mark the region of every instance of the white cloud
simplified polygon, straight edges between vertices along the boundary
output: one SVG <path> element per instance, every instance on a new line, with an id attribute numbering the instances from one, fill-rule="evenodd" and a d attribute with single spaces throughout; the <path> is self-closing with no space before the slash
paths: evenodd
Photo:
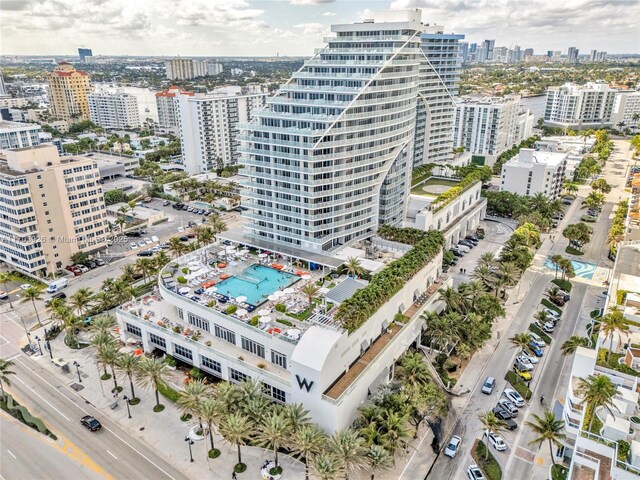
<path id="1" fill-rule="evenodd" d="M 305 23 L 294 25 L 294 28 L 298 29 L 302 29 L 302 34 L 310 36 L 318 36 L 326 32 L 329 29 L 323 25 L 319 23 Z"/>
<path id="2" fill-rule="evenodd" d="M 290 0 L 290 4 L 295 5 L 316 5 L 332 3 L 336 0 Z"/>
<path id="3" fill-rule="evenodd" d="M 323 16 L 336 16 L 336 13 L 330 11 L 326 11 L 328 12 L 323 13 Z"/>

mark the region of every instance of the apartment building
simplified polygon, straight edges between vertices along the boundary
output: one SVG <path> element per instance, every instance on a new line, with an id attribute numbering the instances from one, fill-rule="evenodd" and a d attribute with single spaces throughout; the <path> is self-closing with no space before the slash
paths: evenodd
<path id="1" fill-rule="evenodd" d="M 628 128 L 637 132 L 640 124 L 640 91 L 621 91 L 616 94 L 611 122 L 614 128 Z"/>
<path id="2" fill-rule="evenodd" d="M 462 58 L 460 43 L 465 35 L 449 34 L 444 33 L 444 27 L 435 25 L 422 25 L 421 43 L 420 47 L 422 54 L 418 79 L 419 84 L 415 132 L 413 166 L 415 167 L 428 163 L 444 163 L 451 162 L 453 155 L 453 129 L 455 110 L 455 98 L 458 94 L 458 88 L 462 66 Z"/>
<path id="3" fill-rule="evenodd" d="M 194 93 L 182 89 L 176 86 L 170 86 L 168 89 L 155 93 L 158 115 L 158 123 L 159 127 L 170 130 L 177 134 L 179 121 L 178 121 L 176 97 L 181 95 L 188 96 L 193 96 Z"/>
<path id="4" fill-rule="evenodd" d="M 39 134 L 41 129 L 40 125 L 6 121 L 0 120 L 0 150 L 12 149 L 35 146 L 40 144 Z"/>
<path id="5" fill-rule="evenodd" d="M 4 151 L 0 163 L 0 212 L 0 259 L 12 267 L 33 275 L 48 275 L 61 269 L 70 263 L 71 256 L 78 251 L 93 252 L 106 246 L 106 234 L 105 205 L 97 165 L 89 158 L 59 157 L 56 147 L 50 143 L 36 146 Z"/>
<path id="6" fill-rule="evenodd" d="M 471 152 L 475 160 L 487 165 L 493 165 L 499 154 L 520 142 L 523 135 L 527 133 L 527 122 L 530 112 L 520 115 L 520 96 L 493 97 L 466 96 L 459 98 L 456 102 L 456 107 L 454 125 L 454 147 L 464 147 L 466 151 Z"/>
<path id="7" fill-rule="evenodd" d="M 165 61 L 167 79 L 172 80 L 178 80 L 191 79 L 202 76 L 211 75 L 216 75 L 222 72 L 223 68 L 221 64 L 207 60 L 186 59 L 182 58 L 177 58 Z"/>
<path id="8" fill-rule="evenodd" d="M 610 88 L 606 82 L 589 82 L 582 86 L 570 83 L 557 87 L 550 87 L 547 92 L 544 120 L 548 125 L 570 128 L 596 128 L 611 125 L 611 121 L 617 90 Z"/>
<path id="9" fill-rule="evenodd" d="M 567 165 L 568 154 L 563 152 L 537 151 L 533 149 L 521 149 L 517 155 L 502 166 L 500 190 L 530 196 L 540 193 L 552 198 L 558 197 L 561 193 Z"/>
<path id="10" fill-rule="evenodd" d="M 89 111 L 88 96 L 91 92 L 90 74 L 75 69 L 72 65 L 67 62 L 60 62 L 51 73 L 47 74 L 47 80 L 49 88 L 48 92 L 51 112 L 52 117 L 58 120 L 63 120 L 71 123 L 89 119 Z"/>
<path id="11" fill-rule="evenodd" d="M 88 97 L 90 116 L 91 121 L 106 129 L 132 129 L 140 127 L 140 122 L 137 98 L 133 95 L 120 91 L 114 93 L 100 92 L 91 93 Z"/>
<path id="12" fill-rule="evenodd" d="M 223 165 L 235 164 L 238 160 L 238 123 L 248 123 L 252 118 L 252 111 L 262 108 L 266 103 L 267 94 L 255 89 L 228 87 L 203 95 L 178 95 L 174 98 L 185 171 L 192 175 L 204 173 Z"/>

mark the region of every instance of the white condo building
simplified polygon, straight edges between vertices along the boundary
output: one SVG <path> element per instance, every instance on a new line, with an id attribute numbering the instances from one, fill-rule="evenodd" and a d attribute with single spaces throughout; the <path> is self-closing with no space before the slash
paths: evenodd
<path id="1" fill-rule="evenodd" d="M 207 60 L 203 60 L 178 58 L 165 61 L 166 73 L 167 80 L 177 80 L 192 79 L 198 77 L 209 75 L 216 75 L 222 72 L 223 68 L 221 64 Z"/>
<path id="2" fill-rule="evenodd" d="M 462 146 L 474 156 L 474 160 L 487 165 L 493 165 L 500 154 L 522 141 L 524 135 L 530 134 L 532 129 L 533 115 L 527 111 L 520 113 L 520 96 L 493 97 L 471 96 L 464 96 L 457 101 L 454 125 L 454 147 Z"/>
<path id="3" fill-rule="evenodd" d="M 36 124 L 23 123 L 0 120 L 0 150 L 20 148 L 35 146 L 40 144 L 39 134 L 41 127 Z"/>
<path id="4" fill-rule="evenodd" d="M 547 92 L 544 120 L 547 124 L 557 126 L 570 128 L 571 127 L 586 128 L 599 127 L 610 125 L 617 90 L 610 88 L 608 84 L 603 82 L 588 82 L 584 86 L 568 83 L 558 87 L 550 87 Z"/>
<path id="5" fill-rule="evenodd" d="M 539 193 L 552 198 L 559 196 L 561 192 L 567 164 L 568 154 L 561 152 L 539 151 L 523 148 L 516 156 L 504 164 L 502 168 L 500 191 L 508 191 L 520 195 L 532 196 Z"/>
<path id="6" fill-rule="evenodd" d="M 179 122 L 177 112 L 177 103 L 175 99 L 180 95 L 189 96 L 193 96 L 195 93 L 184 90 L 176 86 L 171 86 L 168 88 L 155 94 L 158 116 L 158 124 L 160 128 L 168 129 L 177 134 Z"/>
<path id="7" fill-rule="evenodd" d="M 229 87 L 204 95 L 177 95 L 174 99 L 181 143 L 183 161 L 186 172 L 192 175 L 205 173 L 222 165 L 237 164 L 238 156 L 237 147 L 238 123 L 248 123 L 252 117 L 252 112 L 264 106 L 267 95 L 258 90 L 242 89 L 238 87 Z"/>
<path id="8" fill-rule="evenodd" d="M 111 93 L 101 92 L 96 92 L 88 95 L 89 111 L 91 121 L 106 129 L 129 129 L 138 128 L 140 124 L 138 105 L 136 96 L 122 92 Z"/>
<path id="9" fill-rule="evenodd" d="M 630 128 L 633 132 L 634 126 L 637 130 L 640 123 L 640 95 L 640 91 L 621 91 L 616 94 L 611 122 L 614 128 Z"/>

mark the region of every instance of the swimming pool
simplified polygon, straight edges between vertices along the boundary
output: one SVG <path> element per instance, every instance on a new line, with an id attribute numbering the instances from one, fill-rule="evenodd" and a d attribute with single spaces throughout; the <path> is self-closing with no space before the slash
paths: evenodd
<path id="1" fill-rule="evenodd" d="M 217 284 L 217 293 L 225 295 L 232 298 L 243 296 L 247 297 L 246 303 L 253 305 L 258 305 L 266 300 L 266 298 L 274 292 L 279 289 L 285 288 L 299 280 L 298 276 L 289 273 L 283 272 L 265 266 L 253 264 L 242 272 Z"/>
<path id="2" fill-rule="evenodd" d="M 576 276 L 581 278 L 588 279 L 592 279 L 595 273 L 597 266 L 591 263 L 572 260 L 571 262 L 573 266 L 574 272 Z M 547 257 L 544 264 L 544 268 L 555 271 L 556 267 L 555 263 L 551 259 L 550 257 Z"/>

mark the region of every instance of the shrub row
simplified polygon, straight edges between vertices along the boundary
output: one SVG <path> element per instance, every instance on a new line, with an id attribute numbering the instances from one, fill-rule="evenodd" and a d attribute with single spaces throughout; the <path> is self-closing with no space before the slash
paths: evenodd
<path id="1" fill-rule="evenodd" d="M 536 324 L 533 323 L 529 325 L 529 330 L 538 335 L 549 345 L 551 344 L 553 339 L 538 327 Z"/>
<path id="2" fill-rule="evenodd" d="M 531 400 L 532 392 L 520 377 L 513 371 L 510 370 L 506 372 L 505 378 L 518 393 L 526 400 Z"/>

